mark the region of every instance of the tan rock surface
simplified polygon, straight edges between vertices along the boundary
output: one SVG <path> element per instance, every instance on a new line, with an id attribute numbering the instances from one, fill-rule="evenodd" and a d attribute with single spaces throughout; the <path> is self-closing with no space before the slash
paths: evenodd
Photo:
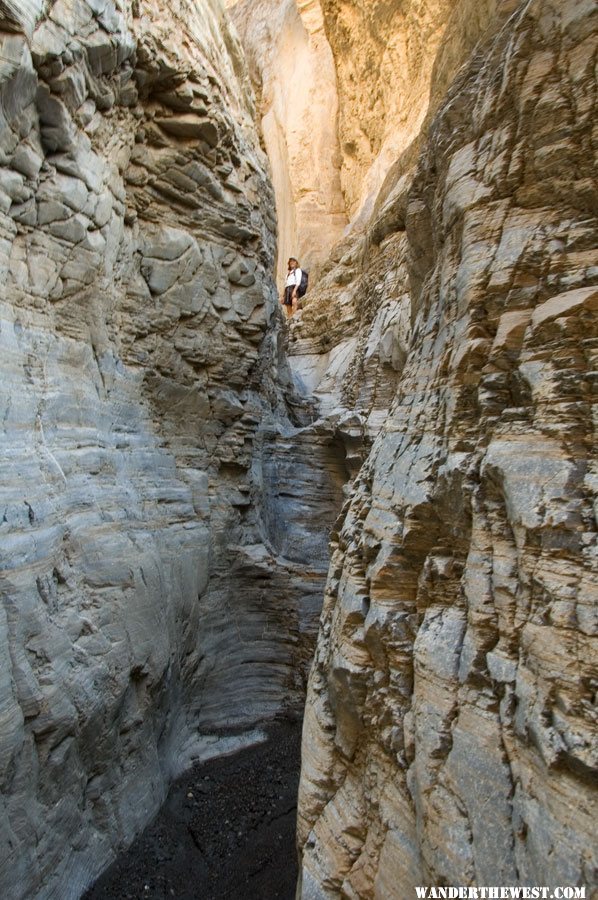
<path id="1" fill-rule="evenodd" d="M 490 0 L 436 0 L 424 3 L 414 0 L 398 3 L 381 0 L 355 0 L 349 3 L 338 0 L 321 0 L 326 32 L 335 60 L 339 100 L 339 135 L 342 160 L 341 177 L 343 193 L 350 218 L 364 226 L 370 215 L 378 193 L 391 167 L 401 155 L 411 150 L 412 158 L 420 131 L 427 114 L 437 107 L 456 72 L 496 13 L 497 7 L 504 9 L 508 4 Z"/>
<path id="2" fill-rule="evenodd" d="M 455 73 L 477 39 L 483 36 L 490 22 L 495 30 L 513 8 L 512 0 L 497 5 L 493 2 L 472 6 L 464 0 L 458 4 L 394 5 L 324 3 L 325 26 L 334 54 L 343 111 L 339 130 L 371 128 L 377 135 L 377 149 L 357 164 L 354 152 L 342 154 L 342 175 L 349 191 L 364 192 L 347 235 L 331 251 L 303 304 L 303 312 L 291 324 L 288 354 L 296 385 L 305 396 L 313 393 L 322 414 L 359 415 L 366 443 L 376 434 L 388 412 L 406 356 L 412 317 L 410 289 L 406 263 L 407 245 L 405 230 L 407 196 L 421 140 L 420 129 L 425 128 Z"/>
<path id="3" fill-rule="evenodd" d="M 408 255 L 412 329 L 396 395 L 370 455 L 356 479 L 335 538 L 315 665 L 311 673 L 304 734 L 299 829 L 303 866 L 301 897 L 411 898 L 417 884 L 584 884 L 595 891 L 598 748 L 595 697 L 598 658 L 595 404 L 591 390 L 597 352 L 595 75 L 596 21 L 595 4 L 533 0 L 525 4 L 458 77 L 433 124 L 408 195 L 402 237 L 397 224 L 373 252 L 378 255 L 390 239 Z M 313 306 L 297 329 L 297 342 L 324 340 L 316 317 L 342 320 L 345 313 Z M 348 323 L 362 307 L 348 275 Z"/>
<path id="4" fill-rule="evenodd" d="M 332 246 L 339 240 L 348 221 L 341 189 L 339 170 L 340 158 L 337 125 L 338 102 L 334 61 L 326 36 L 319 0 L 240 0 L 232 2 L 226 3 L 240 34 L 258 94 L 263 138 L 271 165 L 278 217 L 278 282 L 282 285 L 287 272 L 286 263 L 289 256 L 296 256 L 310 272 L 325 261 Z"/>
<path id="5" fill-rule="evenodd" d="M 505 16 L 514 0 L 497 4 L 496 0 L 420 3 L 387 3 L 382 0 L 348 3 L 331 0 L 228 0 L 227 5 L 241 37 L 260 100 L 263 137 L 272 168 L 279 224 L 279 282 L 286 273 L 286 258 L 295 253 L 317 275 L 349 220 L 363 228 L 367 224 L 379 192 L 392 166 L 406 153 L 413 164 L 423 121 L 438 105 L 457 70 L 499 9 Z"/>

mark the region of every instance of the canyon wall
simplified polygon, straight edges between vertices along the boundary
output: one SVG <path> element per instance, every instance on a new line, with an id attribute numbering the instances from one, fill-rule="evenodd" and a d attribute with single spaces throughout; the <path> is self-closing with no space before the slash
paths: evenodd
<path id="1" fill-rule="evenodd" d="M 74 898 L 151 817 L 163 799 L 170 778 L 196 757 L 237 746 L 263 718 L 301 707 L 328 562 L 327 533 L 341 503 L 345 472 L 343 446 L 311 424 L 312 411 L 293 395 L 280 337 L 281 320 L 273 277 L 276 226 L 273 194 L 252 113 L 253 99 L 238 42 L 229 31 L 220 2 L 60 0 L 44 5 L 2 3 L 0 85 L 0 443 L 0 592 L 0 893 L 3 898 Z"/>
<path id="2" fill-rule="evenodd" d="M 587 0 L 416 2 L 296 0 L 228 3 L 244 43 L 249 69 L 219 0 L 54 0 L 0 1 L 0 444 L 0 647 L 0 893 L 9 900 L 74 898 L 155 813 L 170 778 L 193 760 L 259 738 L 259 721 L 301 706 L 332 545 L 332 557 L 306 713 L 299 823 L 303 897 L 407 898 L 416 884 L 595 883 L 596 760 L 596 490 L 593 389 L 596 353 L 595 4 Z M 274 195 L 256 124 L 256 110 L 271 161 L 282 234 L 278 265 L 295 252 L 320 276 L 299 317 L 284 331 L 272 274 L 276 255 Z"/>
<path id="3" fill-rule="evenodd" d="M 226 0 L 230 12 L 241 38 L 258 98 L 263 140 L 272 168 L 279 223 L 278 281 L 283 282 L 288 255 L 295 255 L 312 273 L 312 285 L 319 277 L 333 248 L 348 227 L 360 230 L 366 226 L 389 170 L 404 158 L 413 166 L 422 126 L 443 97 L 455 73 L 496 14 L 514 6 L 514 0 L 484 0 L 480 2 L 444 0 L 423 4 L 414 0 L 398 3 L 381 0 L 349 3 L 324 0 Z"/>
<path id="4" fill-rule="evenodd" d="M 386 417 L 405 361 L 413 318 L 408 266 L 409 246 L 405 232 L 408 195 L 422 141 L 434 113 L 460 66 L 468 58 L 475 43 L 494 33 L 515 8 L 516 0 L 472 4 L 470 0 L 453 3 L 321 3 L 321 11 L 336 70 L 341 113 L 338 125 L 341 140 L 339 162 L 346 205 L 353 217 L 342 239 L 330 250 L 304 302 L 302 314 L 291 323 L 287 353 L 297 389 L 306 397 L 314 397 L 321 415 L 344 419 L 352 416 L 362 431 L 362 448 L 374 438 Z M 360 132 L 361 142 L 348 136 Z"/>
<path id="5" fill-rule="evenodd" d="M 339 246 L 290 337 L 291 366 L 322 398 L 360 406 L 374 442 L 333 533 L 331 565 L 306 710 L 299 819 L 303 898 L 409 898 L 418 884 L 585 884 L 588 897 L 596 887 L 597 730 L 595 401 L 593 397 L 598 307 L 596 161 L 596 7 L 590 2 L 532 0 L 508 5 L 446 94 L 412 171 L 405 164 L 392 167 L 363 235 Z M 362 4 L 343 4 L 344 15 L 363 19 Z M 442 46 L 437 69 L 450 65 L 454 50 Z M 372 356 L 383 362 L 368 379 Z M 366 40 L 353 30 L 350 45 Z"/>
<path id="6" fill-rule="evenodd" d="M 278 216 L 278 283 L 283 286 L 289 256 L 296 256 L 308 271 L 317 270 L 326 260 L 331 249 L 340 238 L 348 221 L 340 181 L 340 155 L 337 128 L 338 101 L 334 60 L 325 33 L 320 0 L 228 0 L 227 6 L 241 37 L 249 69 L 257 94 L 263 140 L 270 161 Z"/>
<path id="7" fill-rule="evenodd" d="M 335 62 L 339 99 L 339 139 L 341 147 L 341 184 L 351 221 L 365 225 L 390 166 L 417 141 L 432 99 L 436 105 L 443 96 L 456 70 L 491 20 L 499 4 L 494 0 L 473 3 L 469 0 L 436 0 L 430 3 L 409 0 L 399 3 L 382 0 L 358 0 L 348 3 L 337 0 L 320 0 L 329 40 Z"/>

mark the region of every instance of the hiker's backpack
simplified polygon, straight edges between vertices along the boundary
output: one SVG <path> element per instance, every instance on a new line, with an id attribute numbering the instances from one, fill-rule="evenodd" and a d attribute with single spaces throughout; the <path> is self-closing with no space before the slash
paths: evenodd
<path id="1" fill-rule="evenodd" d="M 301 280 L 297 290 L 297 294 L 300 299 L 306 294 L 308 286 L 309 273 L 302 268 Z"/>

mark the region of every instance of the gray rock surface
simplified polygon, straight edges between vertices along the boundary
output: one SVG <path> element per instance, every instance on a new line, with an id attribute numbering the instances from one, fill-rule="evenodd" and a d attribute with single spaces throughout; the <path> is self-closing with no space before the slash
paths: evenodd
<path id="1" fill-rule="evenodd" d="M 285 403 L 292 382 L 281 351 L 280 315 L 272 277 L 275 223 L 272 192 L 252 115 L 251 97 L 240 54 L 218 2 L 120 4 L 107 0 L 55 0 L 38 22 L 3 16 L 0 77 L 0 592 L 0 894 L 4 900 L 75 898 L 156 812 L 171 777 L 196 758 L 231 749 L 257 723 L 302 702 L 328 563 L 327 532 L 341 504 L 344 469 L 328 435 L 309 428 L 309 409 Z"/>
<path id="2" fill-rule="evenodd" d="M 417 160 L 418 137 L 390 169 L 366 225 L 338 244 L 298 318 L 284 332 L 274 284 L 274 204 L 241 52 L 218 1 L 57 0 L 45 4 L 0 2 L 0 654 L 0 895 L 8 900 L 74 899 L 155 813 L 172 777 L 191 762 L 255 741 L 262 721 L 302 702 L 327 570 L 328 588 L 308 694 L 299 821 L 303 897 L 410 898 L 415 884 L 595 884 L 596 758 L 596 493 L 593 385 L 596 345 L 595 8 L 578 0 L 507 0 L 483 44 L 453 84 Z M 385 4 L 327 2 L 320 6 L 342 84 L 344 129 L 373 92 L 351 75 L 384 39 Z M 494 2 L 456 4 L 435 58 L 425 55 L 434 108 L 477 31 L 492 21 Z M 409 22 L 437 21 L 439 9 L 413 4 Z M 386 133 L 385 105 L 375 104 L 370 134 Z M 394 21 L 391 60 L 403 31 Z M 428 93 L 416 79 L 412 88 L 423 103 Z M 427 47 L 423 26 L 412 48 Z"/>

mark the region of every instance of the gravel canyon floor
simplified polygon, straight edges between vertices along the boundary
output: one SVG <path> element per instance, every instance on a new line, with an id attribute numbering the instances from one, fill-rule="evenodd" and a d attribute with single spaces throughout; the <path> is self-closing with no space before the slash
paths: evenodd
<path id="1" fill-rule="evenodd" d="M 228 756 L 197 765 L 173 785 L 164 806 L 156 818 L 126 853 L 122 855 L 86 894 L 86 900 L 170 900 L 175 897 L 179 900 L 264 900 L 290 900 L 294 897 L 297 872 L 295 841 L 296 801 L 299 775 L 300 725 L 298 721 L 284 721 L 268 726 L 268 740 Z"/>

